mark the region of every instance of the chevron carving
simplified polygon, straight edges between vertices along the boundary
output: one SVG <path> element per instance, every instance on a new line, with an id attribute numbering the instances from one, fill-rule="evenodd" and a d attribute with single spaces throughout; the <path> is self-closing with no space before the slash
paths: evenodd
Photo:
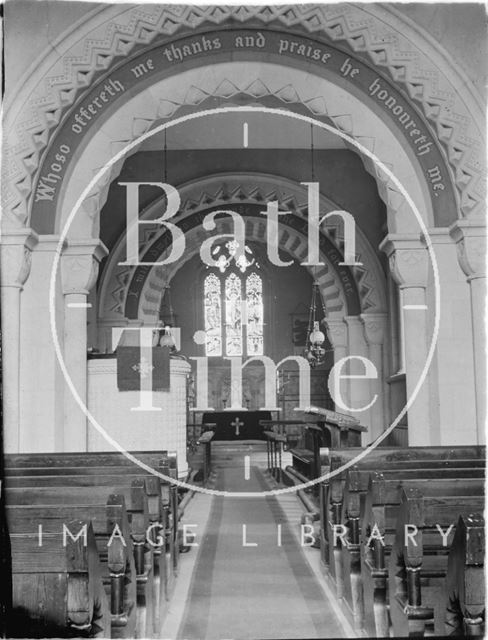
<path id="1" fill-rule="evenodd" d="M 196 198 L 189 197 L 182 202 L 178 217 L 180 220 L 202 210 L 212 207 L 227 207 L 234 202 L 257 204 L 261 205 L 268 201 L 278 201 L 282 209 L 286 209 L 300 217 L 307 217 L 307 201 L 300 202 L 294 194 L 281 190 L 240 183 L 231 185 L 225 189 L 219 187 L 217 191 L 202 190 Z M 110 276 L 110 268 L 106 275 L 113 283 L 107 290 L 107 299 L 99 305 L 104 311 L 104 317 L 124 316 L 124 310 L 133 268 L 115 266 L 118 260 L 114 258 L 112 263 L 115 267 L 114 276 Z M 363 266 L 350 268 L 356 281 L 362 312 L 375 312 L 381 310 L 381 303 L 377 288 L 382 286 L 377 280 L 368 265 L 368 257 L 363 248 L 363 253 L 358 253 L 357 258 L 358 262 L 364 261 Z M 164 269 L 156 267 L 152 269 L 147 279 L 141 302 L 141 311 L 146 321 L 157 316 L 166 280 L 170 280 L 181 264 Z M 318 270 L 316 275 L 324 301 L 330 314 L 342 317 L 346 312 L 341 294 L 342 285 L 335 271 L 326 264 Z M 335 247 L 343 254 L 344 244 L 342 225 L 332 219 L 328 219 L 326 225 L 326 235 Z M 300 254 L 299 248 L 293 248 L 295 242 L 302 237 L 291 228 L 287 227 L 281 230 L 279 245 L 294 255 Z M 192 256 L 208 236 L 197 228 L 187 235 L 187 244 L 185 255 Z M 146 233 L 140 246 L 140 256 L 144 254 L 163 231 L 157 224 L 146 228 Z M 259 238 L 261 225 L 251 218 L 246 220 L 246 235 L 248 239 Z"/>
<path id="2" fill-rule="evenodd" d="M 88 87 L 95 72 L 104 69 L 128 56 L 136 45 L 150 44 L 158 35 L 172 35 L 182 30 L 223 24 L 228 20 L 236 20 L 244 26 L 249 21 L 290 29 L 300 27 L 311 33 L 320 33 L 354 52 L 365 54 L 373 64 L 389 74 L 394 82 L 401 85 L 433 124 L 442 143 L 460 196 L 462 217 L 482 213 L 484 205 L 484 181 L 483 133 L 477 127 L 465 104 L 443 73 L 406 37 L 357 5 L 340 4 L 328 6 L 306 4 L 295 6 L 210 6 L 146 5 L 127 9 L 115 19 L 101 24 L 83 40 L 76 42 L 39 82 L 24 104 L 14 104 L 7 115 L 5 131 L 3 174 L 3 206 L 10 221 L 17 226 L 27 224 L 29 215 L 29 199 L 40 156 L 47 145 L 66 108 L 72 104 L 79 92 Z"/>

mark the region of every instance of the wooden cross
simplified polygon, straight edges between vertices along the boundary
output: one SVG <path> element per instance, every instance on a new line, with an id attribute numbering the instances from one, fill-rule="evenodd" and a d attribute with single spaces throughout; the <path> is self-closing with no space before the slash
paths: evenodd
<path id="1" fill-rule="evenodd" d="M 231 426 L 234 426 L 235 428 L 235 434 L 236 436 L 240 435 L 239 426 L 244 426 L 244 422 L 241 422 L 239 418 L 237 416 L 234 421 L 231 422 Z"/>

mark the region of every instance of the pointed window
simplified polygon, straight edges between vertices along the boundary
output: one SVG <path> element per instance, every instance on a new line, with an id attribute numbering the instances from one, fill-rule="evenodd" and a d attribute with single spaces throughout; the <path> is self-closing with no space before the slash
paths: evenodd
<path id="1" fill-rule="evenodd" d="M 204 287 L 204 307 L 205 321 L 206 343 L 206 355 L 211 356 L 222 356 L 222 332 L 221 309 L 221 281 L 215 274 L 211 274 L 206 277 Z"/>
<path id="2" fill-rule="evenodd" d="M 264 355 L 264 320 L 263 287 L 262 279 L 258 272 L 259 265 L 255 260 L 251 250 L 246 246 L 246 262 L 241 261 L 231 266 L 232 256 L 224 267 L 224 256 L 218 269 L 207 275 L 204 281 L 204 307 L 207 356 L 246 356 Z"/>

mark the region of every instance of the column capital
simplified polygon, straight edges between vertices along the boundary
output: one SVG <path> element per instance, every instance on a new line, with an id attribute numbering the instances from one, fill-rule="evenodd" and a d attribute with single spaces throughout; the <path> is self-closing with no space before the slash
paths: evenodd
<path id="1" fill-rule="evenodd" d="M 325 319 L 328 337 L 331 344 L 335 348 L 346 348 L 348 343 L 347 338 L 347 326 L 343 320 L 344 319 Z"/>
<path id="2" fill-rule="evenodd" d="M 391 273 L 394 279 L 401 288 L 409 288 L 413 287 L 422 288 L 426 288 L 427 284 L 429 261 L 429 256 L 426 246 L 422 243 L 420 235 L 413 234 L 411 235 L 388 234 L 378 247 L 388 256 Z"/>
<path id="3" fill-rule="evenodd" d="M 361 323 L 360 316 L 356 315 L 351 315 L 353 316 L 345 316 L 343 320 L 344 320 L 348 327 L 360 326 Z"/>
<path id="4" fill-rule="evenodd" d="M 487 230 L 485 220 L 478 218 L 457 220 L 450 228 L 450 236 L 456 244 L 458 260 L 461 267 L 468 279 L 472 279 L 482 277 L 486 277 Z"/>
<path id="5" fill-rule="evenodd" d="M 1 271 L 1 285 L 4 287 L 12 287 L 21 289 L 29 276 L 31 266 L 32 252 L 38 241 L 38 237 L 36 233 L 27 227 L 22 229 L 11 230 L 2 234 L 1 241 L 0 261 Z"/>
<path id="6" fill-rule="evenodd" d="M 83 294 L 87 295 L 96 282 L 98 271 L 100 261 L 108 254 L 108 250 L 101 241 L 92 239 L 86 240 L 78 240 L 69 242 L 68 246 L 63 253 L 61 260 L 61 269 L 63 292 L 65 295 L 70 294 Z"/>
<path id="7" fill-rule="evenodd" d="M 360 316 L 363 325 L 365 337 L 368 345 L 382 345 L 384 341 L 387 318 L 387 313 L 373 313 L 371 314 L 367 313 Z"/>

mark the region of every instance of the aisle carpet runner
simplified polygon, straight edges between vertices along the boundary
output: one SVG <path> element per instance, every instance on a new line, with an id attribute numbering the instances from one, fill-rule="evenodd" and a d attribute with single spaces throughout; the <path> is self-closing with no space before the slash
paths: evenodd
<path id="1" fill-rule="evenodd" d="M 214 496 L 207 530 L 196 538 L 199 544 L 197 561 L 178 637 L 182 640 L 267 639 L 336 638 L 343 637 L 343 633 L 331 607 L 307 562 L 297 539 L 291 530 L 275 497 L 240 498 Z M 229 491 L 263 491 L 268 489 L 259 469 L 252 467 L 249 481 L 244 481 L 242 468 L 219 470 L 216 489 Z M 252 548 L 243 546 L 242 527 L 245 523 L 247 529 L 246 542 L 258 544 Z M 278 544 L 277 526 L 282 523 L 281 548 Z"/>

